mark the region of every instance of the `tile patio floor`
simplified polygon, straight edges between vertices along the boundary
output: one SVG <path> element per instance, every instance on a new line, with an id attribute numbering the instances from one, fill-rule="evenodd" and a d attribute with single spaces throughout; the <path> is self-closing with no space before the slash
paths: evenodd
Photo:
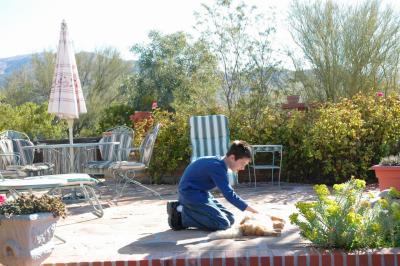
<path id="1" fill-rule="evenodd" d="M 268 248 L 291 249 L 304 246 L 305 242 L 300 239 L 297 229 L 288 222 L 281 237 L 268 237 L 233 239 L 217 240 L 211 241 L 207 240 L 208 232 L 193 230 L 174 231 L 170 230 L 167 221 L 166 202 L 177 198 L 177 187 L 173 185 L 155 185 L 151 187 L 160 193 L 164 199 L 161 200 L 141 188 L 130 187 L 123 197 L 112 201 L 105 185 L 99 188 L 105 195 L 101 198 L 105 213 L 102 218 L 98 218 L 90 212 L 90 207 L 84 203 L 68 205 L 68 214 L 67 218 L 58 222 L 56 235 L 66 240 L 66 244 L 55 239 L 55 249 L 45 263 L 58 263 L 86 261 L 113 261 L 142 258 L 150 254 L 154 256 L 161 256 L 175 254 L 185 254 L 189 252 L 232 250 L 258 248 Z M 282 217 L 287 220 L 289 215 L 295 210 L 294 203 L 300 200 L 309 200 L 313 198 L 312 186 L 285 184 L 280 188 L 259 182 L 255 188 L 242 183 L 236 190 L 239 195 L 260 211 Z M 244 214 L 228 203 L 219 194 L 214 194 L 238 217 Z"/>
<path id="2" fill-rule="evenodd" d="M 193 265 L 187 262 L 187 256 L 199 260 L 207 255 L 206 263 L 194 263 L 198 265 L 212 265 L 208 257 L 217 257 L 224 253 L 223 258 L 234 257 L 238 254 L 251 253 L 252 258 L 260 260 L 255 254 L 268 252 L 272 254 L 283 253 L 309 252 L 311 250 L 308 243 L 300 238 L 299 232 L 288 220 L 288 216 L 295 211 L 294 204 L 300 200 L 311 200 L 315 197 L 311 185 L 282 184 L 280 189 L 276 186 L 260 182 L 255 188 L 242 183 L 236 190 L 239 195 L 260 211 L 282 217 L 287 220 L 286 227 L 280 237 L 254 237 L 231 239 L 207 240 L 208 232 L 193 230 L 171 231 L 167 223 L 166 202 L 177 198 L 177 187 L 173 185 L 155 185 L 151 187 L 160 193 L 164 199 L 159 199 L 147 191 L 140 188 L 130 187 L 123 197 L 116 200 L 112 200 L 105 185 L 99 188 L 103 193 L 102 201 L 105 212 L 103 218 L 98 218 L 90 212 L 90 207 L 84 203 L 80 204 L 68 205 L 69 214 L 66 219 L 59 221 L 55 234 L 66 240 L 66 244 L 55 239 L 55 249 L 50 257 L 42 265 L 138 265 L 155 266 L 155 262 L 151 263 L 152 258 L 159 258 L 157 265 L 178 265 L 177 260 L 168 263 L 163 259 L 186 257 L 186 262 L 180 265 Z M 214 194 L 239 218 L 244 214 L 225 201 L 221 194 Z M 146 261 L 146 263 L 131 264 L 127 261 Z M 78 262 L 97 262 L 91 263 L 71 264 Z M 279 265 L 293 265 L 291 264 L 275 264 Z M 258 265 L 272 265 L 262 263 Z"/>

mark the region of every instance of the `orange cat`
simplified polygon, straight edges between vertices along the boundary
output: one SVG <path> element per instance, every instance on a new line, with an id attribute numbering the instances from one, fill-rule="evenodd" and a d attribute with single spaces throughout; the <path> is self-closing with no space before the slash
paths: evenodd
<path id="1" fill-rule="evenodd" d="M 227 230 L 219 231 L 209 234 L 208 238 L 213 239 L 234 238 L 244 236 L 280 236 L 285 224 L 284 220 L 278 217 L 272 216 L 256 215 L 247 215 L 243 218 L 239 224 Z"/>

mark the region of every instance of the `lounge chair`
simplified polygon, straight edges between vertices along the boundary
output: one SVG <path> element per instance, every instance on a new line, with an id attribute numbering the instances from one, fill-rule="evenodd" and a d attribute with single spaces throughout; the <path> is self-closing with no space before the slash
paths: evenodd
<path id="1" fill-rule="evenodd" d="M 86 174 L 79 174 L 73 173 L 71 174 L 66 174 L 50 175 L 38 176 L 16 179 L 5 179 L 0 173 L 0 192 L 5 192 L 15 198 L 22 192 L 45 191 L 49 194 L 54 194 L 58 192 L 61 192 L 67 189 L 77 189 L 81 190 L 84 196 L 84 201 L 88 201 L 93 208 L 93 212 L 97 217 L 102 217 L 104 213 L 103 209 L 94 190 L 93 186 L 97 184 L 98 180 L 95 179 Z"/>

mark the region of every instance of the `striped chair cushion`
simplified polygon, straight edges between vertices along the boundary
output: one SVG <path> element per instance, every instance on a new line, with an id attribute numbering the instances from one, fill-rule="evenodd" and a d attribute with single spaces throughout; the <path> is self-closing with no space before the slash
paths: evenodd
<path id="1" fill-rule="evenodd" d="M 107 169 L 116 162 L 112 161 L 88 161 L 86 164 L 86 168 L 91 169 Z"/>
<path id="2" fill-rule="evenodd" d="M 229 146 L 230 139 L 229 137 L 230 135 L 227 116 L 222 115 L 212 115 L 208 116 L 194 116 L 190 118 L 190 136 L 192 148 L 192 156 L 191 161 L 195 161 L 197 158 L 205 156 L 224 156 L 226 153 Z"/>
<path id="3" fill-rule="evenodd" d="M 20 164 L 23 165 L 29 165 L 33 164 L 34 158 L 34 149 L 23 149 L 23 147 L 28 146 L 34 146 L 34 145 L 31 141 L 24 139 L 12 139 L 13 145 L 13 149 L 20 157 Z"/>
<path id="4" fill-rule="evenodd" d="M 127 160 L 130 152 L 130 148 L 132 147 L 132 136 L 123 132 L 111 132 L 111 135 L 103 137 L 100 141 L 100 143 L 109 142 L 118 142 L 121 144 L 117 145 L 100 145 L 100 150 L 102 158 L 105 161 L 122 161 Z"/>
<path id="5" fill-rule="evenodd" d="M 5 168 L 5 166 L 19 164 L 19 156 L 16 156 L 13 147 L 13 143 L 11 139 L 5 137 L 1 137 L 3 138 L 0 138 L 0 168 Z"/>
<path id="6" fill-rule="evenodd" d="M 203 156 L 225 156 L 230 144 L 230 135 L 228 122 L 228 118 L 223 115 L 210 115 L 208 116 L 194 116 L 190 118 L 190 136 L 192 148 L 192 155 L 191 160 L 192 162 Z M 228 170 L 228 177 L 230 185 L 236 185 L 238 182 L 238 175 L 229 169 Z"/>

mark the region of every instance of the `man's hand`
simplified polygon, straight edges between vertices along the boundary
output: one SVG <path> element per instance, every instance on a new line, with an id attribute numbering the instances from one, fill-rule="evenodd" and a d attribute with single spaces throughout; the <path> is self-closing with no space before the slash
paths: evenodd
<path id="1" fill-rule="evenodd" d="M 249 206 L 244 210 L 247 211 L 251 212 L 257 214 L 259 213 L 259 212 L 253 208 Z"/>

